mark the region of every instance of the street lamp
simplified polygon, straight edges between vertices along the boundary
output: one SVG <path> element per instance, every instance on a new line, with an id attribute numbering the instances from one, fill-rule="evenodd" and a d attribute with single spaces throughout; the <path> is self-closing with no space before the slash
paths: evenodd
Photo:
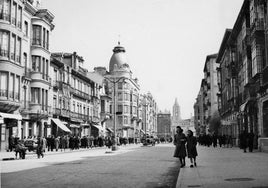
<path id="1" fill-rule="evenodd" d="M 124 80 L 128 79 L 129 81 L 129 78 L 125 77 L 120 77 L 117 79 L 113 78 L 115 79 L 112 80 L 106 77 L 104 77 L 106 80 L 113 84 L 113 102 L 114 106 L 113 113 L 114 118 L 113 118 L 114 134 L 114 138 L 112 147 L 112 151 L 114 151 L 118 150 L 118 147 L 116 145 L 117 140 L 116 139 L 116 111 L 115 113 L 116 109 L 116 82 L 117 84 L 120 80 Z"/>

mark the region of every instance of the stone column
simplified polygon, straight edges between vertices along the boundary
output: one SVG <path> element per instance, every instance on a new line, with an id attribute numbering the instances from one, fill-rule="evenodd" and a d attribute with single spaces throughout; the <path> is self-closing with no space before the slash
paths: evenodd
<path id="1" fill-rule="evenodd" d="M 32 132 L 33 136 L 37 136 L 37 122 L 33 122 L 32 125 Z"/>
<path id="2" fill-rule="evenodd" d="M 41 128 L 40 127 L 41 132 L 39 134 L 42 138 L 44 135 L 44 120 L 41 120 L 41 126 L 40 124 Z"/>
<path id="3" fill-rule="evenodd" d="M 30 122 L 26 121 L 24 123 L 24 130 L 23 128 L 24 133 L 23 133 L 26 138 L 30 135 L 28 135 L 29 130 L 28 132 L 29 127 L 29 123 Z"/>
<path id="4" fill-rule="evenodd" d="M 22 127 L 21 122 L 22 124 L 21 120 L 18 120 L 17 125 L 17 137 L 18 135 L 19 139 L 22 139 L 21 136 L 22 131 L 21 130 Z"/>

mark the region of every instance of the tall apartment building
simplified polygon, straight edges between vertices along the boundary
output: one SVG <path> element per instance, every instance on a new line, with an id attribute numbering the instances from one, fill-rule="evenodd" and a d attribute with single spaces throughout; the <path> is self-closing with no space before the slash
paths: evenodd
<path id="1" fill-rule="evenodd" d="M 202 79 L 200 88 L 194 107 L 194 113 L 195 111 L 194 117 L 195 121 L 192 121 L 195 123 L 195 127 L 198 129 L 197 134 L 208 134 L 209 132 L 209 124 L 211 119 L 218 110 L 218 98 L 217 96 L 218 92 L 217 71 L 219 64 L 216 63 L 217 54 L 207 55 L 203 71 L 204 73 L 204 78 Z"/>
<path id="2" fill-rule="evenodd" d="M 267 61 L 267 57 L 265 53 L 267 48 L 267 38 L 265 32 L 267 14 L 267 1 L 261 0 L 245 0 L 242 6 L 236 21 L 232 30 L 226 30 L 219 52 L 217 62 L 220 63 L 219 73 L 221 77 L 220 84 L 221 90 L 219 99 L 221 103 L 220 108 L 219 108 L 221 116 L 225 117 L 223 127 L 223 133 L 231 135 L 238 141 L 240 133 L 244 130 L 253 132 L 256 136 L 265 137 L 268 135 L 266 123 L 267 115 Z M 257 145 L 257 137 L 254 138 L 255 148 Z"/>
<path id="3" fill-rule="evenodd" d="M 38 1 L 32 0 L 25 1 L 19 0 L 2 0 L 0 3 L 0 61 L 0 110 L 1 150 L 6 148 L 8 138 L 12 135 L 20 137 L 31 135 L 42 135 L 47 129 L 48 119 L 51 115 L 51 107 L 48 102 L 51 80 L 49 76 L 50 57 L 49 44 L 50 34 L 54 27 L 53 22 L 54 16 L 46 9 L 38 9 Z"/>
<path id="4" fill-rule="evenodd" d="M 170 112 L 162 112 L 160 111 L 157 115 L 157 136 L 160 138 L 165 138 L 167 140 L 169 138 L 173 136 L 171 132 L 171 116 Z"/>
<path id="5" fill-rule="evenodd" d="M 150 92 L 148 92 L 148 93 L 141 96 L 142 98 L 142 129 L 147 133 L 145 134 L 156 136 L 157 132 L 157 115 L 158 109 L 157 104 L 155 100 Z"/>

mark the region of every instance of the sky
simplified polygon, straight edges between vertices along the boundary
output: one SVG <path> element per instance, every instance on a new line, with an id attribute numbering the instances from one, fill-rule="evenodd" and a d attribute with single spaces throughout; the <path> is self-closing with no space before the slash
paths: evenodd
<path id="1" fill-rule="evenodd" d="M 221 42 L 226 28 L 232 28 L 236 20 L 243 2 L 243 0 L 75 0 L 42 0 L 41 4 L 42 8 L 48 9 L 55 17 L 53 22 L 55 27 L 51 34 L 50 43 L 50 48 L 51 52 L 76 52 L 85 59 L 84 65 L 89 71 L 93 71 L 94 67 L 101 66 L 108 68 L 113 49 L 120 39 L 121 44 L 126 50 L 127 61 L 133 73 L 133 76 L 138 78 L 142 93 L 150 92 L 156 100 L 159 110 L 168 110 L 172 112 L 172 108 L 176 97 L 181 108 L 181 116 L 185 119 L 194 114 L 193 106 L 200 88 L 201 80 L 204 76 L 203 71 L 206 56 L 211 54 L 218 53 Z"/>

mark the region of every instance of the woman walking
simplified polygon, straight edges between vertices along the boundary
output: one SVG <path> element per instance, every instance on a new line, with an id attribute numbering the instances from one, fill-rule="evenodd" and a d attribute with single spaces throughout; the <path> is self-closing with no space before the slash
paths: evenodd
<path id="1" fill-rule="evenodd" d="M 186 141 L 186 137 L 184 133 L 183 132 L 182 128 L 179 126 L 175 127 L 177 128 L 176 133 L 177 133 L 174 137 L 174 145 L 176 146 L 174 154 L 174 157 L 176 157 L 180 159 L 181 164 L 181 168 L 183 168 L 185 165 L 186 150 L 185 145 Z"/>
<path id="2" fill-rule="evenodd" d="M 195 136 L 193 136 L 193 132 L 190 130 L 188 130 L 187 135 L 187 148 L 186 146 L 187 150 L 188 158 L 189 158 L 191 163 L 190 167 L 193 168 L 195 166 L 197 166 L 196 161 L 196 156 L 198 155 L 197 152 L 196 146 L 197 144 L 197 140 Z M 194 166 L 193 164 L 194 161 Z"/>

